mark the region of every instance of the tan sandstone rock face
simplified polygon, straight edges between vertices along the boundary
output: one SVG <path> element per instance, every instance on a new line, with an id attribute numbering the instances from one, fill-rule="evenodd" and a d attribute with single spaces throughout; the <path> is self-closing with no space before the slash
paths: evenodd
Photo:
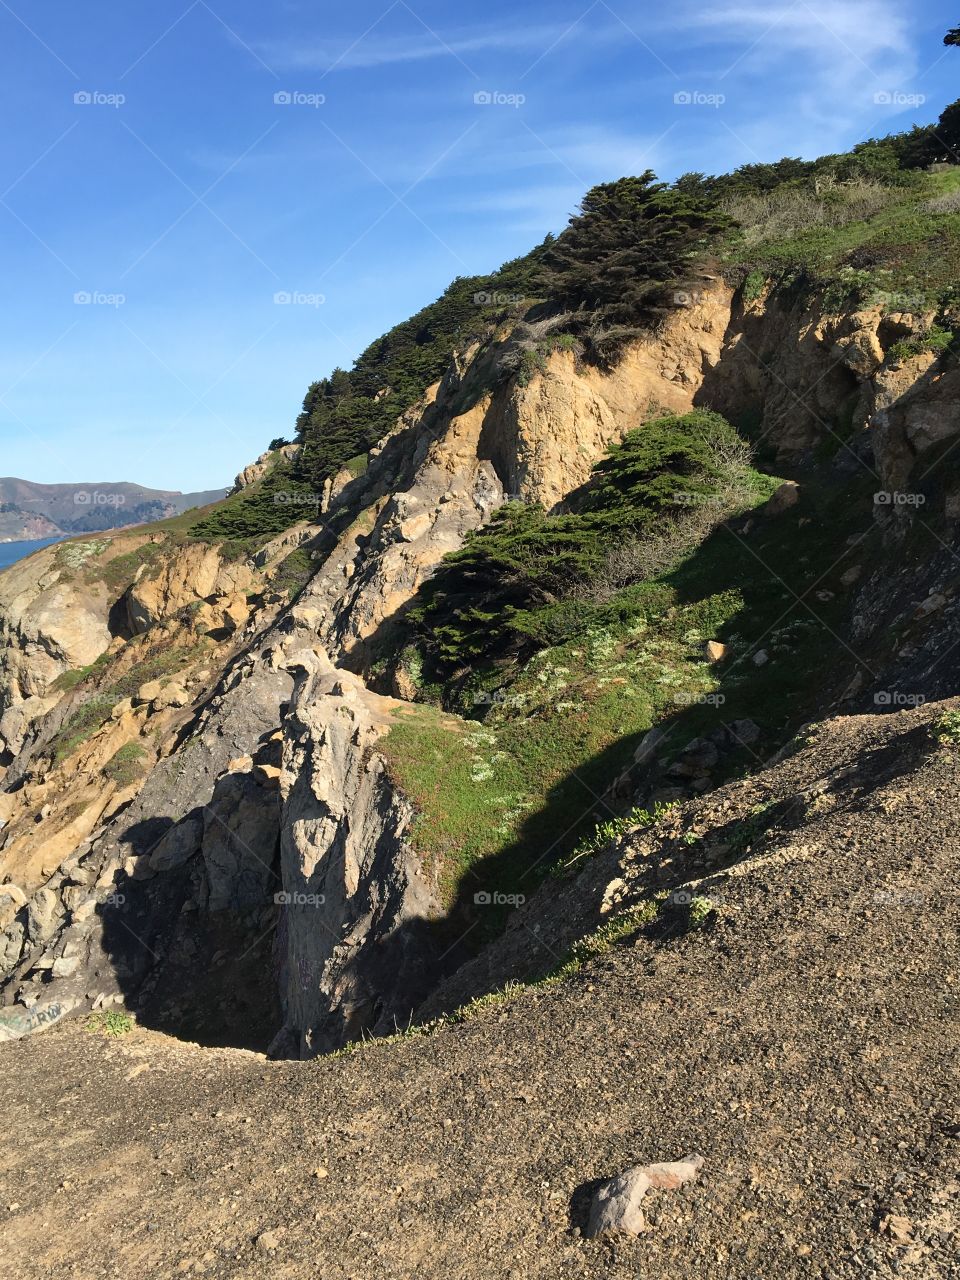
<path id="1" fill-rule="evenodd" d="M 842 313 L 827 313 L 819 297 L 804 305 L 770 293 L 748 303 L 735 306 L 717 365 L 705 375 L 699 402 L 736 421 L 750 416 L 761 417 L 765 438 L 783 458 L 799 455 L 832 436 L 842 450 L 847 447 L 846 438 L 873 425 L 873 416 L 892 394 L 898 382 L 904 389 L 917 378 L 917 367 L 899 369 L 884 365 L 886 354 L 897 340 L 922 330 L 932 317 L 885 313 L 880 305 Z"/>
<path id="2" fill-rule="evenodd" d="M 233 492 L 238 492 L 250 486 L 263 478 L 274 464 L 278 456 L 284 460 L 291 460 L 295 455 L 299 446 L 295 444 L 288 444 L 273 452 L 268 451 L 259 456 L 256 461 L 244 467 L 235 479 Z"/>
<path id="3" fill-rule="evenodd" d="M 730 317 L 732 290 L 718 282 L 712 290 L 703 294 L 693 306 L 674 313 L 661 332 L 630 345 L 617 367 L 608 373 L 588 365 L 579 368 L 572 352 L 554 352 L 545 375 L 535 375 L 527 387 L 516 386 L 505 402 L 493 404 L 485 424 L 480 456 L 490 456 L 509 494 L 527 501 L 536 501 L 550 509 L 588 478 L 594 464 L 603 456 L 608 446 L 651 418 L 667 412 L 686 413 L 692 409 L 706 372 L 718 363 Z"/>
<path id="4" fill-rule="evenodd" d="M 960 393 L 960 370 L 953 368 L 939 373 L 932 353 L 924 353 L 889 371 L 879 383 L 876 409 L 872 421 L 876 442 L 875 448 L 883 489 L 890 491 L 903 490 L 919 458 L 938 443 L 960 435 L 960 413 L 956 410 Z"/>
<path id="5" fill-rule="evenodd" d="M 451 412 L 458 388 L 448 387 L 435 403 L 423 403 L 398 435 L 391 437 L 372 453 L 369 483 L 373 499 L 362 519 L 343 537 L 318 576 L 298 601 L 298 610 L 314 610 L 320 636 L 333 656 L 344 658 L 398 613 L 445 554 L 459 548 L 467 532 L 482 525 L 503 501 L 503 490 L 491 463 L 479 458 L 479 442 L 492 397 L 486 392 L 463 414 Z M 411 483 L 380 499 L 375 496 L 400 467 L 405 450 L 413 453 Z"/>
<path id="6" fill-rule="evenodd" d="M 59 699 L 49 696 L 50 685 L 64 672 L 91 664 L 112 642 L 106 619 L 107 590 L 99 585 L 90 586 L 58 567 L 58 546 L 47 547 L 0 573 L 0 749 L 17 750 L 30 723 Z"/>
<path id="7" fill-rule="evenodd" d="M 254 586 L 258 579 L 254 570 L 244 561 L 231 562 L 223 560 L 218 547 L 195 544 L 179 549 L 175 555 L 164 559 L 158 570 L 144 570 L 132 586 L 127 595 L 128 612 L 131 629 L 137 634 L 143 633 L 162 619 L 198 601 L 214 596 L 236 597 Z"/>
<path id="8" fill-rule="evenodd" d="M 317 611 L 317 633 L 335 660 L 354 662 L 372 637 L 401 611 L 445 554 L 458 549 L 467 533 L 483 525 L 510 495 L 552 507 L 583 482 L 610 444 L 658 413 L 690 411 L 705 374 L 718 359 L 729 319 L 732 291 L 719 283 L 695 305 L 676 314 L 659 334 L 634 344 L 613 373 L 577 365 L 572 353 L 553 353 L 546 374 L 535 376 L 527 386 L 496 377 L 496 360 L 503 347 L 473 348 L 456 358 L 444 379 L 413 409 L 402 417 L 398 430 L 371 452 L 367 484 L 384 498 L 367 506 L 371 524 L 346 535 L 298 604 Z"/>
<path id="9" fill-rule="evenodd" d="M 63 673 L 87 667 L 105 653 L 123 648 L 123 641 L 110 634 L 109 615 L 118 593 L 87 568 L 129 548 L 155 539 L 155 535 L 135 541 L 127 537 L 84 540 L 45 548 L 0 574 L 0 750 L 19 751 L 32 724 L 58 704 L 61 694 L 52 686 Z M 164 555 L 158 569 L 143 568 L 126 595 L 130 628 L 139 635 L 188 606 L 210 597 L 208 626 L 233 633 L 243 627 L 251 614 L 245 593 L 264 582 L 254 567 L 244 562 L 224 561 L 216 547 L 193 544 Z"/>

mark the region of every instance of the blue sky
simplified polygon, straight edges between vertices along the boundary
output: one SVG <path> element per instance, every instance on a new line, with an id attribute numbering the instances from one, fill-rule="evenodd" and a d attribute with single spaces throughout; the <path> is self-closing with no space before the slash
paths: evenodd
<path id="1" fill-rule="evenodd" d="M 588 186 L 651 167 L 667 179 L 692 168 L 716 173 L 746 162 L 843 149 L 855 141 L 931 120 L 960 93 L 960 52 L 942 48 L 942 34 L 960 18 L 953 4 L 852 0 L 639 3 L 635 0 L 516 3 L 364 0 L 341 6 L 294 0 L 181 0 L 151 7 L 110 0 L 86 7 L 64 0 L 0 0 L 0 240 L 5 300 L 0 316 L 0 473 L 46 482 L 128 481 L 184 490 L 223 485 L 274 436 L 290 434 L 308 382 L 353 359 L 370 340 L 438 295 L 453 276 L 488 271 L 562 227 Z"/>

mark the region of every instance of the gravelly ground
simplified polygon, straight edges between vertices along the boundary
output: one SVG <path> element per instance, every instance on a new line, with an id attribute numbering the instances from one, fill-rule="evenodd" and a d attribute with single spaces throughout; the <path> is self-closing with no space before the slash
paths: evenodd
<path id="1" fill-rule="evenodd" d="M 702 930 L 666 937 L 654 930 L 632 937 L 563 983 L 535 989 L 458 1027 L 312 1063 L 273 1063 L 243 1051 L 198 1048 L 140 1029 L 114 1041 L 70 1025 L 0 1049 L 0 1103 L 7 1133 L 0 1165 L 0 1276 L 7 1277 L 355 1277 L 750 1277 L 914 1277 L 931 1280 L 960 1276 L 960 1102 L 957 1098 L 960 751 L 934 747 L 926 726 L 942 707 L 831 722 L 810 747 L 757 777 L 685 807 L 682 827 L 703 839 L 639 839 L 589 869 L 584 886 L 620 877 L 625 905 L 654 888 L 696 880 L 718 909 Z M 636 1239 L 585 1240 L 579 1235 L 592 1185 L 633 1163 L 676 1158 L 692 1150 L 706 1157 L 702 1180 L 681 1192 L 651 1194 L 650 1231 Z M 533 901 L 487 965 L 487 980 L 515 973 L 542 943 L 562 949 L 571 928 L 556 914 L 576 885 Z M 761 805 L 783 820 L 735 862 L 737 825 Z"/>

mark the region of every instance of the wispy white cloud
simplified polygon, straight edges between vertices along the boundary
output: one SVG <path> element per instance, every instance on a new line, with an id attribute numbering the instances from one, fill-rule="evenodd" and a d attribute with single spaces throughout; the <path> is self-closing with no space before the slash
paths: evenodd
<path id="1" fill-rule="evenodd" d="M 806 54 L 827 70 L 839 63 L 879 72 L 892 63 L 914 62 L 911 50 L 912 23 L 902 6 L 890 0 L 789 0 L 773 5 L 754 0 L 732 5 L 697 5 L 685 10 L 684 27 L 691 45 L 718 44 L 728 45 L 736 57 L 724 70 L 782 60 L 786 56 Z"/>
<path id="2" fill-rule="evenodd" d="M 468 60 L 471 55 L 484 53 L 528 55 L 532 63 L 549 50 L 558 49 L 569 39 L 594 44 L 610 42 L 617 34 L 610 24 L 546 24 L 506 27 L 497 23 L 481 29 L 455 31 L 435 30 L 415 24 L 416 29 L 404 34 L 387 34 L 374 30 L 354 40 L 312 42 L 308 40 L 288 41 L 265 46 L 263 52 L 273 66 L 285 71 L 310 70 L 324 73 L 378 68 L 454 56 Z"/>
<path id="3" fill-rule="evenodd" d="M 709 126 L 711 136 L 727 135 L 723 150 L 740 164 L 781 152 L 809 155 L 848 145 L 851 137 L 897 129 L 896 113 L 883 105 L 883 94 L 909 93 L 917 76 L 916 35 L 910 14 L 895 0 L 782 0 L 772 5 L 756 0 L 746 0 L 726 6 L 710 6 L 698 0 L 682 10 L 693 55 L 711 64 L 704 72 L 705 88 L 725 92 L 728 101 Z"/>
<path id="4" fill-rule="evenodd" d="M 495 148 L 473 138 L 474 146 L 457 157 L 452 174 L 454 181 L 436 185 L 431 207 L 447 215 L 486 214 L 511 231 L 524 230 L 536 235 L 562 230 L 587 190 L 595 184 L 665 166 L 669 156 L 669 137 L 632 135 L 616 129 L 590 124 L 564 130 L 549 128 L 535 135 L 520 126 L 500 136 Z M 469 189 L 465 192 L 463 179 L 471 178 Z"/>
<path id="5" fill-rule="evenodd" d="M 704 6 L 695 8 L 689 16 L 691 41 L 696 46 L 724 46 L 715 54 L 719 80 L 735 85 L 762 74 L 775 107 L 778 81 L 766 79 L 773 74 L 787 90 L 806 84 L 808 105 L 827 96 L 833 105 L 847 97 L 854 115 L 873 100 L 874 93 L 903 84 L 918 70 L 909 16 L 895 0 L 789 0 L 773 7 L 755 0 L 723 8 Z"/>
<path id="6" fill-rule="evenodd" d="M 459 217 L 472 216 L 494 221 L 498 228 L 515 232 L 528 232 L 532 238 L 540 239 L 548 231 L 558 232 L 563 229 L 570 215 L 574 213 L 583 193 L 580 185 L 572 179 L 568 182 L 546 183 L 528 183 L 506 190 L 477 192 L 472 195 L 461 195 L 443 203 L 444 212 Z"/>

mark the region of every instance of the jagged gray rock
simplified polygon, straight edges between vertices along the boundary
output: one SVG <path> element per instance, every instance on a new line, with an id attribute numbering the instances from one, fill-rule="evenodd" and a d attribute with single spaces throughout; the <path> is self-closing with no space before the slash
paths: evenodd
<path id="1" fill-rule="evenodd" d="M 284 901 L 280 931 L 285 940 L 283 985 L 284 1027 L 272 1050 L 308 1056 L 338 1047 L 365 1032 L 388 1030 L 407 1018 L 426 990 L 434 953 L 426 926 L 439 909 L 436 889 L 405 837 L 414 809 L 392 785 L 375 743 L 389 725 L 389 713 L 403 704 L 370 693 L 357 677 L 335 670 L 323 656 L 308 654 L 292 658 L 299 678 L 287 722 L 281 852 Z"/>
<path id="2" fill-rule="evenodd" d="M 598 1189 L 593 1200 L 586 1234 L 591 1237 L 613 1232 L 638 1235 L 647 1228 L 641 1205 L 644 1197 L 650 1189 L 674 1190 L 697 1179 L 705 1159 L 697 1154 L 690 1154 L 677 1161 L 636 1166 L 621 1173 Z"/>

